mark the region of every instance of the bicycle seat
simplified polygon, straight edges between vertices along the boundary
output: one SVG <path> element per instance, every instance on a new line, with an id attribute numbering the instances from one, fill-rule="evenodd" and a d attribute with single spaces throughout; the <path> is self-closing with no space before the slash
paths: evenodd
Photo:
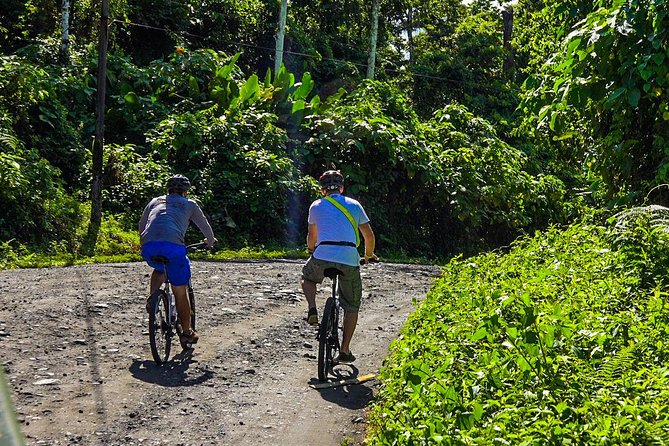
<path id="1" fill-rule="evenodd" d="M 328 268 L 324 270 L 324 275 L 330 279 L 334 279 L 336 276 L 343 275 L 343 272 L 336 268 Z"/>
<path id="2" fill-rule="evenodd" d="M 158 256 L 152 256 L 151 259 L 152 262 L 156 262 L 164 264 L 168 264 L 169 263 L 169 259 L 167 257 L 160 255 L 156 255 Z"/>

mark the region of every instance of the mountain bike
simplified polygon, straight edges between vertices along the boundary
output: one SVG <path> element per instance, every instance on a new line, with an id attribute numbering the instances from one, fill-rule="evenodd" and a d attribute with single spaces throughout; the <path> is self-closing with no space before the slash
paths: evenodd
<path id="1" fill-rule="evenodd" d="M 338 364 L 335 360 L 340 350 L 343 332 L 343 321 L 340 317 L 339 286 L 339 277 L 343 272 L 335 268 L 327 268 L 324 272 L 325 276 L 331 279 L 332 283 L 332 289 L 331 296 L 327 299 L 324 307 L 323 314 L 320 324 L 318 334 L 319 349 L 318 356 L 318 377 L 319 381 L 326 381 L 329 374 L 333 373 L 333 368 Z M 368 263 L 375 263 L 379 260 L 372 260 L 366 261 L 362 258 L 359 264 L 364 265 Z"/>
<path id="2" fill-rule="evenodd" d="M 165 275 L 165 279 L 161 287 L 152 294 L 149 299 L 149 338 L 152 355 L 156 364 L 160 365 L 169 359 L 173 337 L 178 335 L 183 350 L 191 349 L 192 345 L 179 336 L 182 332 L 181 325 L 178 320 L 175 299 L 170 286 L 170 281 L 167 271 L 168 258 L 161 256 L 155 256 L 150 260 L 163 264 Z M 196 318 L 195 295 L 190 281 L 186 288 L 190 304 L 191 329 L 195 330 Z M 186 246 L 187 252 L 190 252 L 207 247 L 206 243 L 202 242 Z"/>

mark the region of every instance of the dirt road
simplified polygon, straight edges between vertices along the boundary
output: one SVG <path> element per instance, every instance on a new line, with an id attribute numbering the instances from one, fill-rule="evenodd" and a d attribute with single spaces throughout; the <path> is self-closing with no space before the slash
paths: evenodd
<path id="1" fill-rule="evenodd" d="M 150 270 L 143 262 L 26 270 L 0 271 L 0 357 L 6 371 L 19 421 L 29 445 L 340 445 L 345 439 L 351 444 L 359 443 L 365 430 L 365 410 L 375 393 L 377 382 L 319 391 L 310 388 L 308 383 L 315 382 L 317 346 L 315 329 L 305 324 L 306 305 L 298 285 L 302 262 L 193 262 L 193 281 L 198 303 L 198 328 L 202 339 L 190 355 L 176 346 L 174 359 L 158 368 L 151 359 L 144 301 Z M 412 300 L 422 298 L 439 272 L 438 267 L 381 263 L 363 267 L 363 306 L 352 348 L 358 359 L 355 364 L 360 375 L 379 371 L 388 346 L 413 308 Z M 320 287 L 318 303 L 322 307 L 329 286 Z"/>

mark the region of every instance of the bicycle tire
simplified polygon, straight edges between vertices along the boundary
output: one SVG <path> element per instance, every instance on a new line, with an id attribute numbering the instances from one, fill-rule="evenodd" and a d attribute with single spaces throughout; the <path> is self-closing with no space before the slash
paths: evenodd
<path id="1" fill-rule="evenodd" d="M 161 365 L 169 359 L 171 349 L 172 331 L 169 325 L 168 320 L 169 303 L 168 298 L 164 290 L 161 289 L 154 292 L 150 298 L 149 329 L 149 338 L 152 355 L 156 364 Z"/>
<path id="2" fill-rule="evenodd" d="M 329 372 L 333 365 L 334 358 L 339 348 L 339 334 L 335 300 L 332 298 L 328 298 L 324 307 L 322 320 L 320 325 L 318 339 L 319 343 L 318 364 L 318 379 L 322 382 L 326 381 Z"/>

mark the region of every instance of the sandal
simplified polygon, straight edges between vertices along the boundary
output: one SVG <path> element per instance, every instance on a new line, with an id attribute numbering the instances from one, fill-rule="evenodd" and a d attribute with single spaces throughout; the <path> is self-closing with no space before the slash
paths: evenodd
<path id="1" fill-rule="evenodd" d="M 308 310 L 307 323 L 312 326 L 315 326 L 319 324 L 317 308 L 311 308 Z"/>

